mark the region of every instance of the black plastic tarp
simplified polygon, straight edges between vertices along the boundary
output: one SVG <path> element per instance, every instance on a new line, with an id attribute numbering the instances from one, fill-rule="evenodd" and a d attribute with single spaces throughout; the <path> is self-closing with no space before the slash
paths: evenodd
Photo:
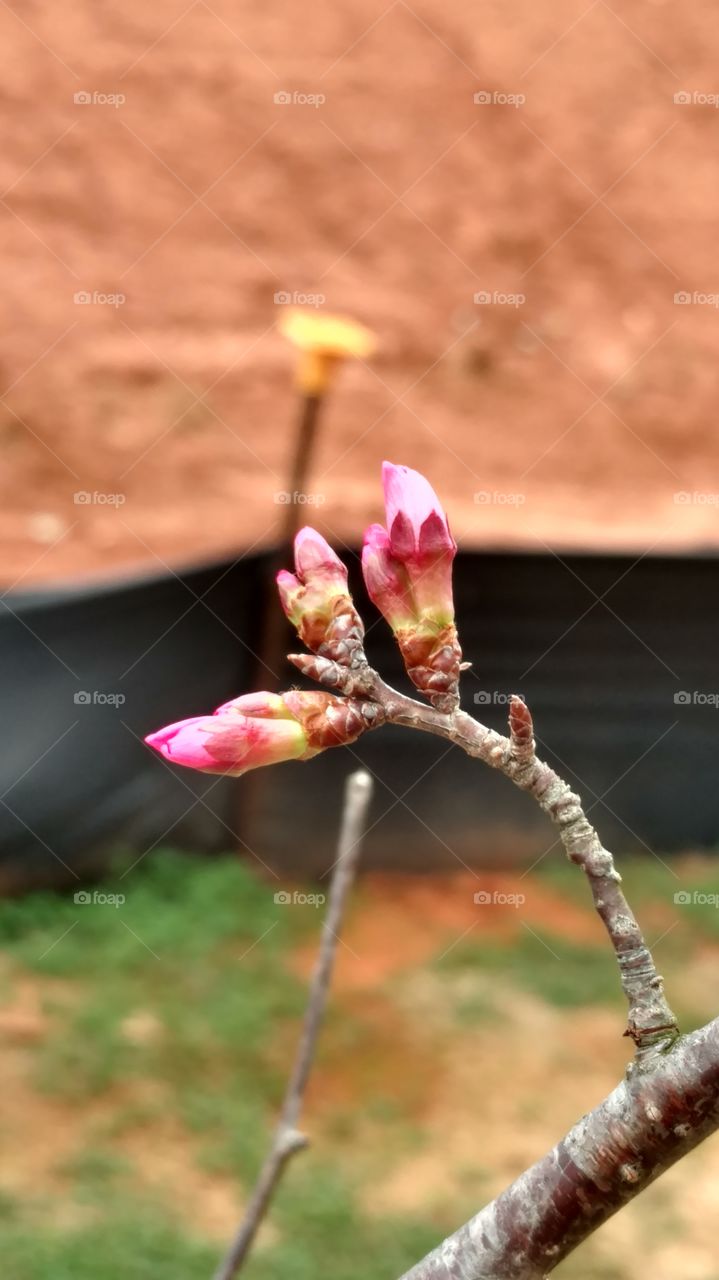
<path id="1" fill-rule="evenodd" d="M 253 685 L 266 557 L 245 557 L 158 576 L 6 595 L 0 603 L 0 671 L 4 730 L 0 738 L 0 883 L 7 887 L 54 882 L 100 869 L 114 847 L 124 846 L 141 856 L 162 842 L 204 850 L 245 847 L 272 868 L 304 875 L 328 865 L 338 818 L 342 779 L 359 759 L 378 777 L 366 862 L 406 870 L 538 857 L 553 844 L 553 832 L 535 806 L 502 778 L 427 735 L 391 728 L 369 733 L 351 748 L 330 751 L 306 764 L 276 766 L 261 779 L 222 780 L 167 766 L 140 741 L 146 732 L 172 720 L 206 712 Z M 464 678 L 464 706 L 498 728 L 505 727 L 507 694 L 521 692 L 531 704 L 542 752 L 557 764 L 581 792 L 606 841 L 619 850 L 712 848 L 719 837 L 719 793 L 715 765 L 719 743 L 719 573 L 715 557 L 466 554 L 456 560 L 456 603 L 465 655 L 474 665 Z M 391 683 L 405 684 L 391 634 L 367 606 L 369 655 Z M 351 571 L 359 599 L 365 599 L 354 562 Z M 287 685 L 299 682 L 288 665 Z"/>
<path id="2" fill-rule="evenodd" d="M 64 864 L 81 871 L 101 865 L 108 849 L 121 845 L 142 852 L 166 838 L 203 849 L 233 846 L 233 781 L 168 767 L 141 742 L 145 733 L 172 720 L 209 711 L 245 685 L 252 669 L 251 602 L 258 596 L 258 561 L 239 560 L 134 580 L 5 596 L 0 603 L 0 675 L 5 732 L 0 740 L 0 876 L 5 884 L 46 882 L 65 876 Z"/>

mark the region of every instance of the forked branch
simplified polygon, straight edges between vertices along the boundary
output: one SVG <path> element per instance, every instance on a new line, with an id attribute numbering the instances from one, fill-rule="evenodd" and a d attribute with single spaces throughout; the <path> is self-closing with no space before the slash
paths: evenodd
<path id="1" fill-rule="evenodd" d="M 671 1052 L 658 1059 L 651 1072 L 635 1072 L 584 1118 L 546 1155 L 460 1229 L 406 1273 L 400 1280 L 541 1280 L 598 1227 L 719 1127 L 719 1018 L 706 1027 L 678 1040 Z"/>
<path id="2" fill-rule="evenodd" d="M 286 1165 L 293 1155 L 308 1145 L 308 1139 L 298 1129 L 303 1101 L 315 1054 L 318 1037 L 326 1007 L 335 957 L 348 894 L 355 878 L 372 790 L 372 778 L 365 770 L 357 770 L 347 779 L 338 849 L 330 886 L 328 905 L 323 924 L 319 952 L 311 982 L 301 1039 L 273 1141 L 234 1241 L 215 1274 L 214 1280 L 231 1280 L 239 1271 L 248 1254 Z"/>

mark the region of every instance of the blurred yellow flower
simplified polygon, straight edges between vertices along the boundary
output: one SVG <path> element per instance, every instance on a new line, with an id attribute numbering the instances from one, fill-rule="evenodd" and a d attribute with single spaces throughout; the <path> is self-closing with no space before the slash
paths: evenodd
<path id="1" fill-rule="evenodd" d="M 339 316 L 292 308 L 283 314 L 279 322 L 279 330 L 300 352 L 297 375 L 300 387 L 307 395 L 317 395 L 324 392 L 337 366 L 343 359 L 352 358 L 365 359 L 373 353 L 376 343 L 375 335 L 364 326 L 352 320 Z"/>

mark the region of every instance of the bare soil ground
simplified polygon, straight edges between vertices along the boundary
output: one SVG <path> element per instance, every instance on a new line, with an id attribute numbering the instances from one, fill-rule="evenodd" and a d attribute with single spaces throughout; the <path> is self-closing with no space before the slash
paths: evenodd
<path id="1" fill-rule="evenodd" d="M 706 0 L 685 6 L 634 1 L 615 10 L 606 0 L 472 5 L 373 0 L 363 6 L 319 0 L 310 13 L 286 0 L 265 7 L 221 0 L 111 6 L 80 0 L 69 9 L 11 2 L 0 11 L 2 295 L 0 301 L 1 578 L 7 585 L 187 559 L 270 543 L 277 531 L 294 408 L 290 354 L 277 331 L 277 295 L 321 295 L 324 307 L 355 314 L 379 334 L 377 357 L 344 369 L 328 410 L 312 482 L 312 518 L 337 539 L 355 542 L 363 524 L 379 514 L 378 466 L 385 455 L 430 472 L 466 545 L 677 547 L 716 546 L 719 314 L 714 266 L 719 163 L 714 7 Z"/>

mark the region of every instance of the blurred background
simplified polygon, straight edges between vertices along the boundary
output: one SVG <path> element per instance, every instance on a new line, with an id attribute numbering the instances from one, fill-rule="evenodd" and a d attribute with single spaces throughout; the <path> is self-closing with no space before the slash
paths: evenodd
<path id="1" fill-rule="evenodd" d="M 306 1121 L 314 1146 L 294 1167 L 246 1273 L 258 1280 L 332 1273 L 341 1280 L 398 1274 L 547 1148 L 615 1083 L 626 1059 L 616 975 L 581 884 L 529 802 L 441 745 L 391 729 L 312 762 L 233 782 L 171 770 L 141 744 L 144 733 L 257 686 L 267 581 L 284 525 L 297 418 L 296 352 L 280 331 L 289 308 L 354 317 L 377 335 L 375 355 L 345 362 L 325 403 L 305 488 L 290 503 L 344 554 L 369 625 L 369 653 L 392 682 L 404 680 L 390 637 L 364 599 L 356 559 L 364 525 L 382 517 L 380 466 L 383 457 L 423 470 L 441 495 L 458 541 L 457 612 L 468 660 L 463 705 L 502 729 L 509 692 L 529 699 L 543 751 L 577 787 L 619 860 L 685 1028 L 710 1017 L 719 932 L 713 855 L 719 835 L 715 773 L 716 713 L 719 291 L 714 255 L 719 174 L 715 14 L 704 0 L 687 9 L 656 0 L 493 4 L 380 3 L 298 6 L 174 0 L 122 8 L 81 1 L 53 10 L 13 0 L 2 6 L 0 386 L 0 680 L 6 728 L 0 743 L 1 1133 L 11 1154 L 0 1173 L 0 1237 L 11 1280 L 208 1276 L 252 1183 L 285 1078 L 317 937 L 317 910 L 274 897 L 323 878 L 333 855 L 343 779 L 359 758 L 378 778 L 362 880 L 354 903 Z M 711 1142 L 606 1227 L 556 1274 L 589 1280 L 719 1280 L 713 1231 L 719 1157 Z"/>

